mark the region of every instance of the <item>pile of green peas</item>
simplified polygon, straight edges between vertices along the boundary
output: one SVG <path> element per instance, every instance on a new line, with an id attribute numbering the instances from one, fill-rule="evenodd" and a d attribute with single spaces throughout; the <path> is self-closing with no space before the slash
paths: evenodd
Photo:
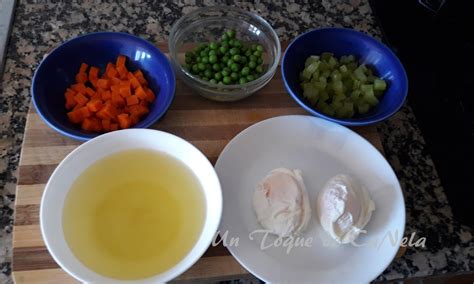
<path id="1" fill-rule="evenodd" d="M 264 72 L 263 63 L 263 56 L 264 48 L 258 44 L 252 44 L 245 47 L 240 40 L 236 39 L 236 34 L 235 30 L 227 30 L 217 42 L 201 43 L 192 51 L 185 53 L 185 68 L 194 75 L 204 80 L 214 84 L 222 84 L 226 85 L 237 84 L 244 84 L 254 80 L 261 76 Z"/>

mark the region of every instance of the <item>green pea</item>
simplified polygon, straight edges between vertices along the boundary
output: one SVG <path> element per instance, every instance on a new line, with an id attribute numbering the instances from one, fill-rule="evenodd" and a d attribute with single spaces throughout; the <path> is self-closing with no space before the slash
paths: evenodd
<path id="1" fill-rule="evenodd" d="M 185 63 L 188 64 L 192 64 L 193 62 L 193 58 L 187 57 L 185 59 Z"/>
<path id="2" fill-rule="evenodd" d="M 231 83 L 231 78 L 229 76 L 225 76 L 222 81 L 223 81 L 224 85 L 225 83 L 226 85 Z"/>
<path id="3" fill-rule="evenodd" d="M 249 49 L 245 51 L 245 56 L 250 57 L 252 55 L 252 51 Z"/>
<path id="4" fill-rule="evenodd" d="M 238 54 L 234 55 L 233 55 L 232 59 L 233 61 L 238 62 L 240 61 L 242 57 Z"/>
<path id="5" fill-rule="evenodd" d="M 221 68 L 219 64 L 218 63 L 214 63 L 212 66 L 212 69 L 215 71 L 219 71 Z"/>
<path id="6" fill-rule="evenodd" d="M 244 84 L 248 82 L 246 78 L 240 78 L 239 81 L 240 84 Z"/>
<path id="7" fill-rule="evenodd" d="M 255 50 L 253 53 L 253 55 L 257 56 L 255 57 L 260 57 L 262 54 L 262 52 L 258 50 Z"/>
<path id="8" fill-rule="evenodd" d="M 243 56 L 242 56 L 240 60 L 240 61 L 242 64 L 246 64 L 248 60 L 247 57 Z"/>
<path id="9" fill-rule="evenodd" d="M 213 77 L 213 74 L 211 70 L 205 70 L 204 73 L 205 76 L 208 77 Z"/>
<path id="10" fill-rule="evenodd" d="M 256 56 L 252 54 L 252 55 L 249 56 L 249 61 L 253 61 L 256 62 L 257 61 L 257 57 Z"/>
<path id="11" fill-rule="evenodd" d="M 219 82 L 223 77 L 221 73 L 215 73 L 214 75 L 214 79 L 218 80 Z"/>
<path id="12" fill-rule="evenodd" d="M 203 57 L 207 56 L 207 52 L 203 50 L 198 54 L 202 57 Z"/>
<path id="13" fill-rule="evenodd" d="M 217 84 L 217 80 L 213 79 L 212 80 L 211 78 L 210 83 Z"/>
<path id="14" fill-rule="evenodd" d="M 257 66 L 255 69 L 256 72 L 258 73 L 262 73 L 263 71 L 263 67 L 260 65 L 261 66 Z"/>
<path id="15" fill-rule="evenodd" d="M 217 44 L 215 42 L 211 42 L 209 45 L 209 47 L 212 51 L 213 50 L 217 49 Z"/>
<path id="16" fill-rule="evenodd" d="M 209 58 L 209 62 L 212 63 L 216 63 L 217 61 L 217 56 L 215 55 L 210 55 Z"/>
<path id="17" fill-rule="evenodd" d="M 209 59 L 206 55 L 206 57 L 203 57 L 201 60 L 201 62 L 206 64 L 209 63 Z"/>
<path id="18" fill-rule="evenodd" d="M 255 77 L 252 75 L 248 75 L 246 78 L 249 82 L 255 80 Z"/>
<path id="19" fill-rule="evenodd" d="M 220 52 L 224 54 L 228 51 L 228 47 L 224 46 L 221 46 L 219 50 L 220 50 Z"/>
<path id="20" fill-rule="evenodd" d="M 201 62 L 201 57 L 197 57 L 196 60 L 196 62 L 199 62 L 197 63 Z"/>
<path id="21" fill-rule="evenodd" d="M 223 62 L 222 62 L 219 64 L 221 69 L 225 68 L 226 66 L 227 65 Z"/>
<path id="22" fill-rule="evenodd" d="M 234 61 L 231 59 L 230 58 L 227 62 L 227 67 L 231 67 L 232 65 L 233 63 L 234 65 Z"/>
<path id="23" fill-rule="evenodd" d="M 229 38 L 235 38 L 236 34 L 235 30 L 229 30 L 225 33 L 228 37 Z"/>
<path id="24" fill-rule="evenodd" d="M 238 48 L 241 48 L 242 47 L 242 43 L 238 40 L 234 40 L 234 46 Z"/>
<path id="25" fill-rule="evenodd" d="M 221 37 L 222 42 L 223 41 L 227 41 L 229 38 L 227 34 L 228 33 L 224 33 Z"/>
<path id="26" fill-rule="evenodd" d="M 262 58 L 258 58 L 257 60 L 257 64 L 262 64 L 263 63 L 263 59 Z"/>
<path id="27" fill-rule="evenodd" d="M 221 47 L 224 47 L 228 49 L 229 48 L 229 44 L 228 41 L 225 41 L 221 43 Z"/>
<path id="28" fill-rule="evenodd" d="M 225 69 L 228 73 L 229 71 L 229 75 L 231 73 L 231 69 L 228 67 L 224 67 L 224 71 Z"/>
<path id="29" fill-rule="evenodd" d="M 222 70 L 221 73 L 224 78 L 230 75 L 230 72 L 227 70 Z"/>
<path id="30" fill-rule="evenodd" d="M 221 58 L 221 62 L 227 63 L 227 61 L 231 58 L 229 56 L 225 55 Z"/>
<path id="31" fill-rule="evenodd" d="M 214 55 L 218 55 L 217 54 L 216 50 L 210 50 L 208 55 L 210 56 Z"/>
<path id="32" fill-rule="evenodd" d="M 239 49 L 235 47 L 231 48 L 229 52 L 231 55 L 235 55 L 239 53 Z"/>
<path id="33" fill-rule="evenodd" d="M 256 50 L 262 52 L 262 54 L 264 50 L 263 46 L 259 45 L 257 45 L 256 48 Z"/>
<path id="34" fill-rule="evenodd" d="M 250 68 L 248 67 L 243 67 L 241 71 L 241 73 L 244 77 L 245 76 L 249 75 L 250 71 Z"/>
<path id="35" fill-rule="evenodd" d="M 204 71 L 206 69 L 206 65 L 204 63 L 200 62 L 199 64 L 198 62 L 198 67 L 200 71 Z"/>
<path id="36" fill-rule="evenodd" d="M 199 69 L 198 64 L 194 64 L 192 67 L 192 69 L 193 73 L 197 74 L 199 71 Z"/>
<path id="37" fill-rule="evenodd" d="M 235 72 L 239 71 L 240 67 L 239 64 L 235 63 L 233 63 L 230 68 L 231 68 L 231 70 Z"/>
<path id="38" fill-rule="evenodd" d="M 230 76 L 232 80 L 232 81 L 236 81 L 240 78 L 239 77 L 238 73 L 234 72 L 232 72 Z"/>
<path id="39" fill-rule="evenodd" d="M 249 68 L 251 69 L 255 69 L 257 65 L 258 64 L 254 61 L 250 61 L 248 64 Z"/>
<path id="40" fill-rule="evenodd" d="M 257 45 L 256 44 L 252 44 L 251 46 L 251 50 L 254 51 L 257 49 Z"/>

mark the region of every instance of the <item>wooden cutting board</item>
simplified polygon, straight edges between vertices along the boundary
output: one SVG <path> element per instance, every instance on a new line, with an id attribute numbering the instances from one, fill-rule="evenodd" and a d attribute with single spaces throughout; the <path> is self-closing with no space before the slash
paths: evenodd
<path id="1" fill-rule="evenodd" d="M 61 160 L 81 143 L 60 135 L 51 129 L 40 119 L 33 106 L 29 109 L 19 167 L 19 175 L 16 193 L 15 216 L 13 239 L 13 277 L 17 283 L 78 283 L 74 279 L 64 272 L 52 258 L 46 248 L 41 235 L 39 223 L 39 207 L 42 193 L 46 183 L 53 171 Z M 225 145 L 239 132 L 257 122 L 271 117 L 294 114 L 306 114 L 304 110 L 297 105 L 284 89 L 280 69 L 271 82 L 255 95 L 240 101 L 231 103 L 214 102 L 200 97 L 178 80 L 175 99 L 166 115 L 151 127 L 177 135 L 189 141 L 198 148 L 214 163 Z M 176 280 L 184 281 L 213 281 L 248 277 L 248 272 L 233 258 L 225 247 L 220 246 L 210 247 L 199 261 Z M 353 128 L 383 153 L 381 142 L 375 126 Z M 167 44 L 158 44 L 160 50 L 167 51 Z"/>

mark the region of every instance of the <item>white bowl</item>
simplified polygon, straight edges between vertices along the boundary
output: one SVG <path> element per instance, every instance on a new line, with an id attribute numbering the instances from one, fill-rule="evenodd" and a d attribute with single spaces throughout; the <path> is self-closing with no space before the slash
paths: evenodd
<path id="1" fill-rule="evenodd" d="M 206 157 L 196 148 L 185 140 L 171 134 L 155 130 L 141 129 L 128 129 L 105 134 L 95 138 L 81 145 L 66 157 L 54 171 L 47 184 L 42 198 L 40 210 L 40 222 L 42 234 L 46 245 L 51 255 L 60 266 L 73 277 L 83 282 L 94 283 L 160 283 L 168 281 L 178 276 L 194 264 L 203 254 L 209 246 L 214 236 L 220 221 L 222 210 L 222 193 L 218 178 L 213 167 Z M 62 220 L 64 202 L 71 186 L 77 177 L 92 164 L 103 157 L 126 150 L 137 148 L 155 150 L 166 153 L 176 158 L 188 166 L 197 177 L 204 191 L 206 214 L 202 231 L 197 241 L 185 257 L 177 264 L 169 270 L 149 278 L 131 281 L 121 281 L 101 275 L 93 271 L 80 262 L 73 254 L 66 242 L 63 231 Z"/>

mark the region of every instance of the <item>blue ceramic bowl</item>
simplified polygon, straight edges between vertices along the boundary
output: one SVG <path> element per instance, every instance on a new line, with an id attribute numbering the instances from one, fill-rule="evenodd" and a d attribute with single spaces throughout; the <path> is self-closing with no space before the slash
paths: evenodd
<path id="1" fill-rule="evenodd" d="M 338 28 L 326 28 L 322 29 L 315 29 L 299 36 L 288 46 L 283 57 L 281 68 L 283 80 L 286 88 L 289 93 L 299 105 L 312 114 L 334 122 L 349 126 L 359 126 L 371 124 L 384 120 L 396 113 L 403 104 L 406 98 L 408 89 L 408 81 L 406 73 L 400 61 L 390 49 L 383 44 L 368 35 L 350 29 Z M 341 119 L 329 116 L 315 109 L 303 96 L 303 92 L 300 86 L 299 75 L 304 68 L 304 64 L 307 57 L 311 55 L 318 55 L 324 52 L 332 52 L 338 57 L 353 54 L 359 61 L 371 67 L 377 75 L 388 82 L 388 87 L 383 96 L 378 106 L 368 113 L 364 115 L 359 115 L 349 119 Z"/>
<path id="2" fill-rule="evenodd" d="M 108 62 L 115 62 L 118 55 L 122 54 L 128 57 L 127 66 L 130 71 L 141 69 L 144 74 L 157 98 L 150 106 L 150 113 L 133 127 L 144 128 L 148 127 L 165 114 L 174 97 L 176 81 L 171 65 L 165 55 L 156 47 L 145 40 L 125 33 L 105 32 L 98 32 L 77 37 L 67 41 L 52 51 L 39 65 L 33 78 L 31 90 L 34 106 L 46 124 L 61 134 L 78 140 L 85 141 L 101 134 L 99 133 L 88 133 L 83 131 L 77 126 L 68 121 L 64 95 L 65 89 L 75 82 L 75 77 L 82 62 L 98 67 L 103 71 Z"/>

